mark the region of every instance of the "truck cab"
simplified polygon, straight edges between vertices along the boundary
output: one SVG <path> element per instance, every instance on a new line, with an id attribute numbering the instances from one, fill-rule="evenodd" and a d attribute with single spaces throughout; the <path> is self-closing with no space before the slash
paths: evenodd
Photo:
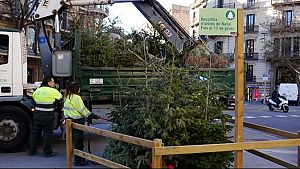
<path id="1" fill-rule="evenodd" d="M 13 97 L 17 97 L 19 98 L 23 96 L 23 85 L 27 83 L 27 55 L 26 50 L 25 35 L 16 30 L 10 29 L 0 29 L 0 96 Z M 12 46 L 21 46 L 17 48 Z"/>
<path id="2" fill-rule="evenodd" d="M 33 104 L 32 99 L 24 94 L 24 86 L 27 82 L 27 55 L 26 50 L 25 35 L 18 30 L 10 29 L 0 29 L 0 149 L 6 151 L 11 151 L 16 149 L 16 147 L 23 147 L 24 143 L 26 143 L 28 139 L 30 129 L 30 125 L 33 113 L 32 112 Z"/>

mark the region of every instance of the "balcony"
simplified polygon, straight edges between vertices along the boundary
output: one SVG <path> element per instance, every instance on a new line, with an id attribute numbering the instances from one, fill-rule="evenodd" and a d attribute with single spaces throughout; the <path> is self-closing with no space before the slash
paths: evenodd
<path id="1" fill-rule="evenodd" d="M 300 61 L 300 52 L 298 51 L 292 51 L 287 54 L 283 54 L 281 50 L 278 50 L 274 51 L 270 51 L 268 55 L 266 57 L 266 61 L 271 62 L 277 62 L 281 60 L 285 60 L 286 59 L 292 61 Z"/>
<path id="2" fill-rule="evenodd" d="M 289 5 L 300 4 L 300 0 L 271 0 L 271 4 L 274 6 L 287 5 Z"/>
<path id="3" fill-rule="evenodd" d="M 300 52 L 299 51 L 295 51 L 293 52 L 292 53 L 292 57 L 295 59 L 300 59 Z"/>
<path id="4" fill-rule="evenodd" d="M 191 24 L 192 27 L 200 25 L 199 24 L 199 19 L 200 18 L 196 17 L 192 19 Z"/>
<path id="5" fill-rule="evenodd" d="M 0 14 L 11 14 L 10 7 L 9 9 L 7 5 L 0 4 Z"/>
<path id="6" fill-rule="evenodd" d="M 256 76 L 254 76 L 250 74 L 246 73 L 246 82 L 256 82 Z"/>
<path id="7" fill-rule="evenodd" d="M 259 31 L 259 25 L 252 26 L 252 28 L 249 24 L 248 26 L 244 26 L 244 33 L 258 33 Z"/>
<path id="8" fill-rule="evenodd" d="M 193 10 L 199 7 L 207 1 L 205 0 L 196 0 L 192 5 L 191 3 L 191 7 Z"/>
<path id="9" fill-rule="evenodd" d="M 234 53 L 222 53 L 223 56 L 227 59 L 229 63 L 233 63 L 234 61 L 234 55 L 235 57 Z"/>
<path id="10" fill-rule="evenodd" d="M 244 53 L 244 56 L 245 60 L 258 60 L 259 54 L 260 53 Z"/>
<path id="11" fill-rule="evenodd" d="M 252 2 L 254 1 L 251 2 L 243 3 L 242 7 L 243 5 L 243 9 L 249 9 L 259 7 L 259 2 Z"/>
<path id="12" fill-rule="evenodd" d="M 107 6 L 103 5 L 91 5 L 89 6 L 88 6 L 87 10 L 89 11 L 87 12 L 100 13 L 104 15 L 104 17 L 110 16 L 109 15 L 109 8 Z"/>
<path id="13" fill-rule="evenodd" d="M 286 25 L 283 21 L 277 21 L 279 22 L 271 23 L 270 25 L 270 29 L 272 33 L 276 33 L 289 32 L 296 32 L 300 31 L 300 23 L 299 21 L 290 23 L 290 25 Z"/>
<path id="14" fill-rule="evenodd" d="M 222 4 L 218 4 L 213 7 L 214 8 L 235 8 L 235 3 L 226 3 Z"/>

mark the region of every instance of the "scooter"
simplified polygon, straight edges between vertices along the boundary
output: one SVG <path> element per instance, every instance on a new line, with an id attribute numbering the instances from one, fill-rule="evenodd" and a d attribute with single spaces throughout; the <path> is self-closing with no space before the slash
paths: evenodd
<path id="1" fill-rule="evenodd" d="M 280 102 L 278 103 L 280 104 L 276 104 L 276 102 L 271 98 L 266 99 L 267 103 L 267 107 L 268 106 L 270 111 L 274 111 L 275 109 L 278 110 L 283 110 L 283 112 L 287 113 L 289 110 L 288 103 L 288 99 L 287 101 L 286 97 L 283 96 L 279 96 L 278 98 Z"/>

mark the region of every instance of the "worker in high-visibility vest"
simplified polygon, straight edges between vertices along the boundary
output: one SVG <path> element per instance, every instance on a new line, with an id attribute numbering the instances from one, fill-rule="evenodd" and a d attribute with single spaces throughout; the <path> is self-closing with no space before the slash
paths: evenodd
<path id="1" fill-rule="evenodd" d="M 56 89 L 53 87 L 55 87 L 55 83 L 53 78 L 49 77 L 43 79 L 41 86 L 34 92 L 32 96 L 35 102 L 35 109 L 33 121 L 33 125 L 31 134 L 30 143 L 30 154 L 31 156 L 36 154 L 37 150 L 37 142 L 42 133 L 43 133 L 43 139 L 44 141 L 43 150 L 45 157 L 51 157 L 56 155 L 56 151 L 55 153 L 52 148 L 52 144 L 54 124 L 55 117 L 54 112 L 56 106 L 55 101 L 57 100 L 61 100 L 63 97 L 61 93 Z"/>
<path id="2" fill-rule="evenodd" d="M 93 119 L 98 119 L 101 117 L 91 112 L 85 107 L 85 106 L 81 97 L 79 96 L 80 88 L 79 84 L 75 82 L 71 82 L 67 87 L 64 100 L 64 106 L 63 111 L 64 109 L 64 115 L 66 119 L 72 119 L 73 122 L 84 125 L 85 123 L 86 118 L 90 120 Z M 82 151 L 84 147 L 84 132 L 81 130 L 73 129 L 72 132 L 74 148 Z M 88 165 L 87 161 L 83 158 L 75 155 L 74 160 L 74 165 L 77 166 L 83 166 Z"/>

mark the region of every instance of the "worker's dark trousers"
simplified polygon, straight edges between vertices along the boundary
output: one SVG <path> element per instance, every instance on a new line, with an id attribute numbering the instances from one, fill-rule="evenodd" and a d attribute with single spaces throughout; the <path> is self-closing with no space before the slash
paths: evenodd
<path id="1" fill-rule="evenodd" d="M 73 129 L 72 132 L 73 132 L 72 136 L 74 148 L 79 150 L 83 151 L 84 147 L 84 131 L 75 129 Z M 74 163 L 80 163 L 85 161 L 85 159 L 81 157 L 75 155 L 74 159 Z M 73 119 L 73 122 L 84 125 L 85 123 L 85 118 L 80 118 L 82 119 Z"/>
<path id="2" fill-rule="evenodd" d="M 54 112 L 50 112 L 36 111 L 34 114 L 34 119 L 33 124 L 30 141 L 30 151 L 31 153 L 35 153 L 37 149 L 37 144 L 38 140 L 41 136 L 42 132 L 43 134 L 43 141 L 44 139 L 43 147 L 43 151 L 45 155 L 48 155 L 52 153 L 53 152 L 52 147 L 53 130 L 54 126 Z"/>

